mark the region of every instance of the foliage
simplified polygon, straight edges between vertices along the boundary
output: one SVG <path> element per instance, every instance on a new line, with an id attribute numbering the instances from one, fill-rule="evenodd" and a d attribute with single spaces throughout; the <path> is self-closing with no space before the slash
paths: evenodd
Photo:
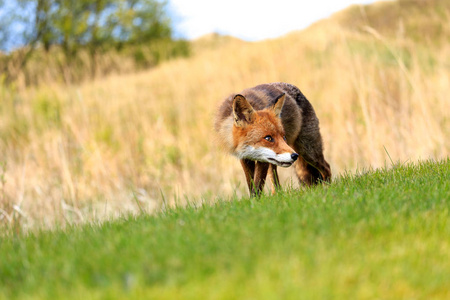
<path id="1" fill-rule="evenodd" d="M 138 51 L 142 51 L 144 46 L 160 44 L 169 41 L 176 45 L 171 48 L 187 48 L 184 42 L 180 43 L 172 39 L 171 22 L 166 12 L 166 2 L 155 0 L 99 0 L 93 1 L 83 0 L 79 1 L 67 0 L 58 1 L 48 0 L 19 0 L 0 6 L 11 11 L 11 16 L 0 23 L 0 35 L 5 36 L 0 45 L 0 49 L 9 50 L 11 43 L 25 46 L 8 55 L 1 57 L 0 64 L 8 75 L 9 81 L 18 77 L 30 60 L 38 60 L 35 51 L 41 52 L 37 56 L 44 56 L 48 59 L 55 60 L 55 47 L 63 54 L 64 60 L 60 69 L 73 68 L 79 64 L 92 77 L 98 75 L 98 61 L 102 55 L 113 50 L 120 52 L 124 49 L 130 47 Z M 159 57 L 170 50 L 152 52 L 153 61 L 159 61 Z M 87 56 L 89 63 L 79 63 L 82 56 Z M 16 42 L 8 33 L 15 29 Z M 185 50 L 181 53 L 173 53 L 169 56 L 186 54 Z M 65 81 L 74 81 L 73 75 L 68 79 L 66 75 Z M 11 61 L 17 70 L 7 66 Z M 136 59 L 138 66 L 140 61 Z M 22 17 L 24 13 L 26 18 Z"/>
<path id="2" fill-rule="evenodd" d="M 105 47 L 109 45 L 119 47 L 124 44 L 144 43 L 158 39 L 171 37 L 171 27 L 170 20 L 166 14 L 165 9 L 166 3 L 155 0 L 98 0 L 94 1 L 82 0 L 78 1 L 66 0 L 57 1 L 49 0 L 18 0 L 7 5 L 3 2 L 2 6 L 9 8 L 14 17 L 3 24 L 2 33 L 14 25 L 19 27 L 18 34 L 22 37 L 24 44 L 41 44 L 47 52 L 53 45 L 60 45 L 67 54 L 75 54 L 78 48 L 84 45 L 91 47 Z M 27 13 L 27 19 L 21 18 L 12 11 L 18 8 L 20 13 Z M 0 47 L 5 50 L 6 45 L 4 40 Z"/>

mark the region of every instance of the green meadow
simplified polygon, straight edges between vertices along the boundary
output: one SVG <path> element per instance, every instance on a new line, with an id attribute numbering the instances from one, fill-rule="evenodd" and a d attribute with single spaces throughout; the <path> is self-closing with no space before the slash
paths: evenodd
<path id="1" fill-rule="evenodd" d="M 450 159 L 388 166 L 382 169 L 360 171 L 339 176 L 332 184 L 299 190 L 288 187 L 277 195 L 258 198 L 204 199 L 193 199 L 185 206 L 167 208 L 153 214 L 124 215 L 118 219 L 97 224 L 91 223 L 52 230 L 21 233 L 10 227 L 2 236 L 0 241 L 0 299 L 294 299 L 450 299 Z"/>

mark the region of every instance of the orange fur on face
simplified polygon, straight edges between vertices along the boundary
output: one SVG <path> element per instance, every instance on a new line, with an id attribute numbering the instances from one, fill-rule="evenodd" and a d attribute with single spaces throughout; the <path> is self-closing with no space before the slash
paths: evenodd
<path id="1" fill-rule="evenodd" d="M 271 148 L 276 154 L 285 153 L 294 153 L 295 151 L 288 145 L 284 139 L 284 130 L 280 118 L 278 118 L 272 110 L 265 109 L 260 111 L 255 111 L 255 118 L 252 122 L 240 127 L 233 126 L 233 137 L 234 147 L 237 151 L 244 146 L 250 145 L 256 148 L 261 147 Z M 273 138 L 273 142 L 268 141 L 264 138 L 269 135 Z"/>

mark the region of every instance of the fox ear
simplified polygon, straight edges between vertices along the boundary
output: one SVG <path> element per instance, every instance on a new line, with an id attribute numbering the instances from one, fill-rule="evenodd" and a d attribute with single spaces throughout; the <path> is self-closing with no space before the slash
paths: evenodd
<path id="1" fill-rule="evenodd" d="M 274 104 L 273 104 L 271 108 L 274 112 L 277 117 L 280 117 L 281 112 L 284 105 L 285 99 L 285 93 L 283 93 L 276 99 Z"/>
<path id="2" fill-rule="evenodd" d="M 234 122 L 237 127 L 242 127 L 246 125 L 247 123 L 251 123 L 254 121 L 255 117 L 255 112 L 253 108 L 243 95 L 238 94 L 234 97 L 233 102 L 233 110 Z"/>

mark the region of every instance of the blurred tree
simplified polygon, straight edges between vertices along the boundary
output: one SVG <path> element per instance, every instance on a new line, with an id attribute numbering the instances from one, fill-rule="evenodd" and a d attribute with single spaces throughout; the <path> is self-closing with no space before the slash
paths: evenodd
<path id="1" fill-rule="evenodd" d="M 113 47 L 119 50 L 128 45 L 134 45 L 167 39 L 171 40 L 172 33 L 171 21 L 166 12 L 167 1 L 149 0 L 14 0 L 8 1 L 0 0 L 0 50 L 8 51 L 19 45 L 26 49 L 22 64 L 26 63 L 27 59 L 36 47 L 41 47 L 47 52 L 54 46 L 61 47 L 68 63 L 75 59 L 80 49 L 87 49 L 91 59 L 95 62 L 97 54 Z M 95 72 L 95 63 L 92 63 L 92 72 Z"/>
<path id="2" fill-rule="evenodd" d="M 75 50 L 76 45 L 120 45 L 128 43 L 136 43 L 171 37 L 171 22 L 166 13 L 166 1 L 147 0 L 19 0 L 5 1 L 0 0 L 0 49 L 7 50 L 11 42 L 6 36 L 11 30 L 20 36 L 20 41 L 16 40 L 15 42 L 27 45 L 37 39 L 47 50 L 53 45 L 62 45 L 68 49 Z"/>

